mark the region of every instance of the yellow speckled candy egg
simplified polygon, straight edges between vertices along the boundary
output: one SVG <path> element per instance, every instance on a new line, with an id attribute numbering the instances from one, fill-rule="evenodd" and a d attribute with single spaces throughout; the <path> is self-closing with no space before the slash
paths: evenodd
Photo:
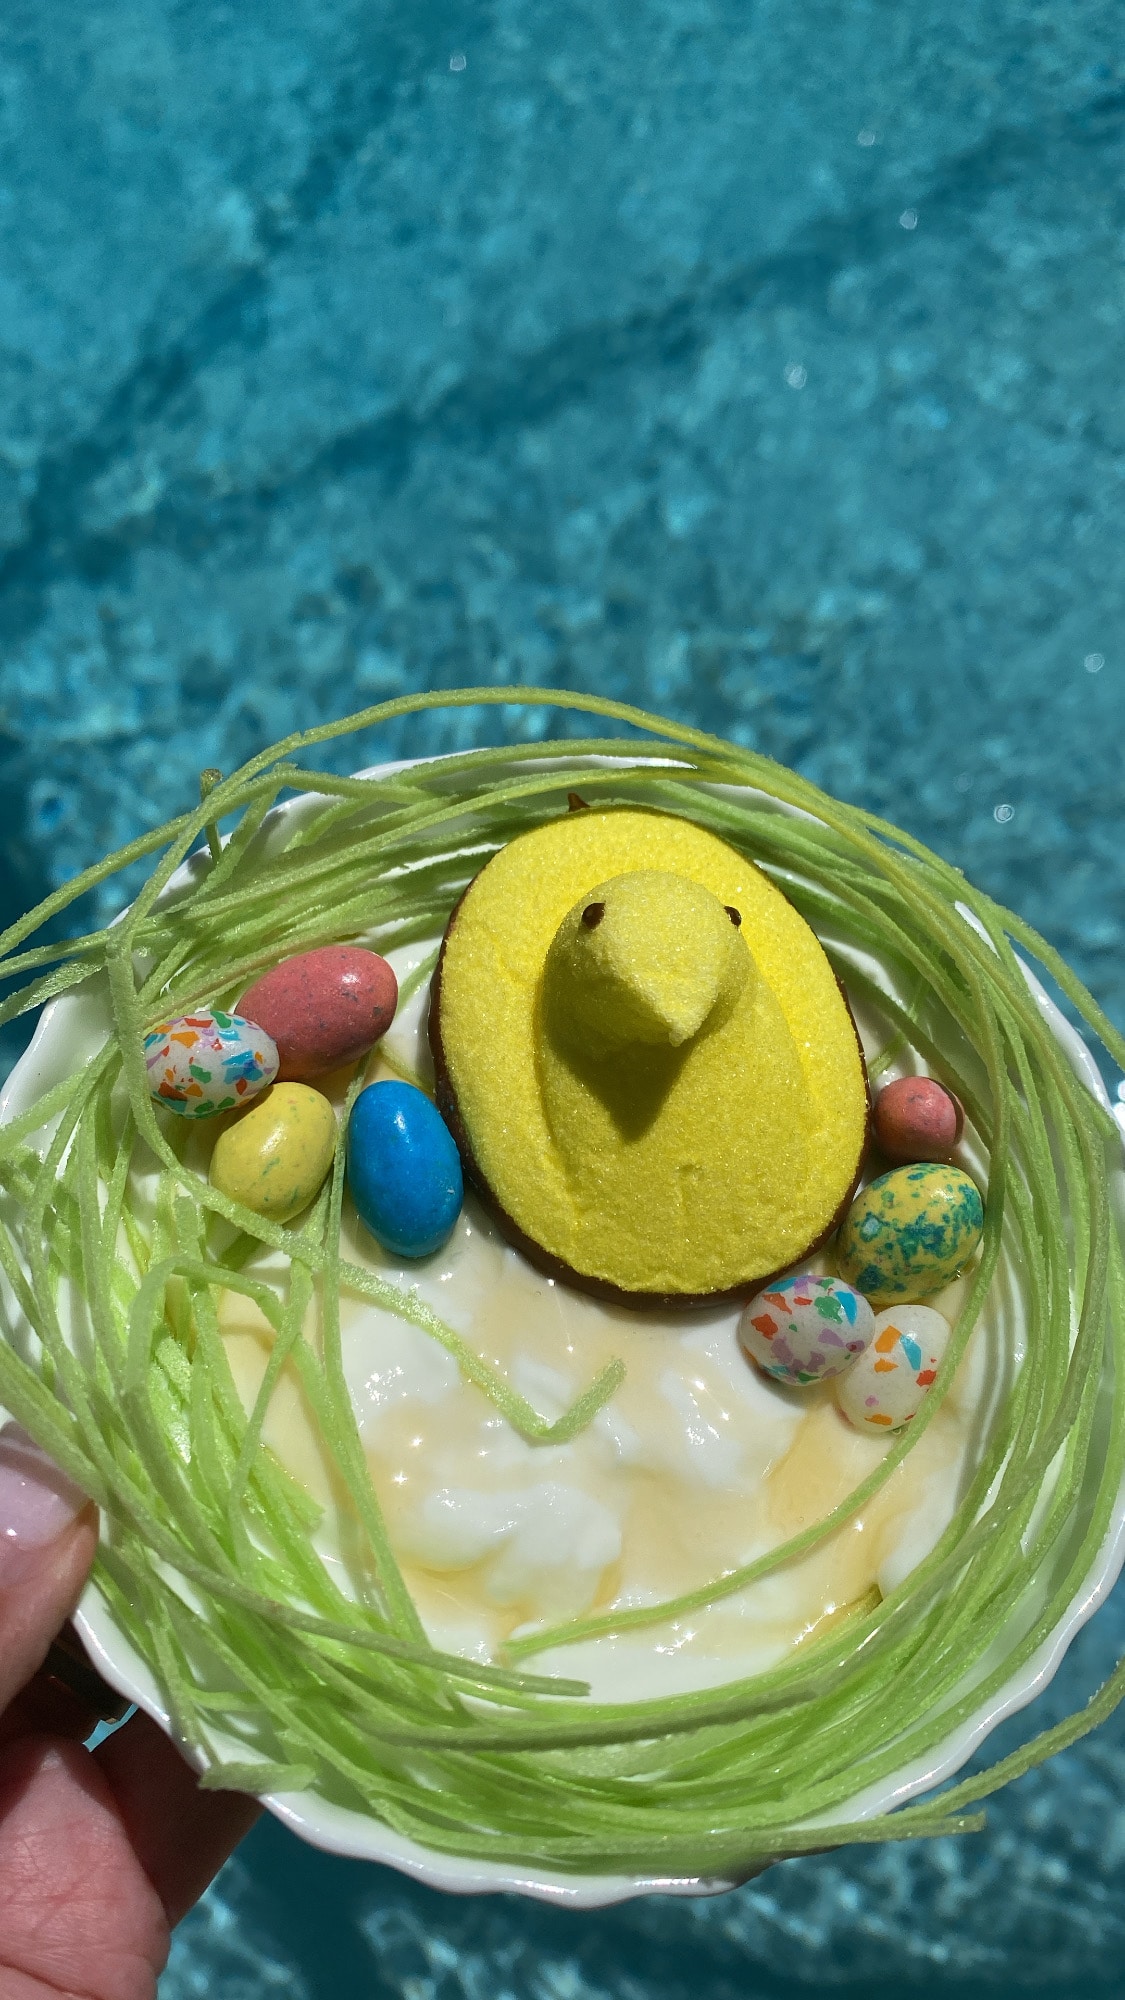
<path id="1" fill-rule="evenodd" d="M 921 1299 L 941 1289 L 955 1277 L 976 1250 L 983 1230 L 983 1205 L 976 1184 L 961 1170 L 941 1164 L 923 1163 L 897 1168 L 873 1180 L 854 1200 L 837 1238 L 837 1256 L 840 1274 L 876 1306 Z"/>
<path id="2" fill-rule="evenodd" d="M 897 1431 L 913 1419 L 936 1376 L 947 1346 L 950 1329 L 946 1319 L 932 1307 L 916 1304 L 887 1308 L 876 1317 L 873 1341 L 836 1382 L 837 1402 L 856 1430 Z"/>
<path id="3" fill-rule="evenodd" d="M 215 1189 L 273 1221 L 286 1222 L 308 1205 L 319 1190 L 333 1161 L 337 1134 L 336 1119 L 330 1103 L 319 1091 L 298 1082 L 275 1083 L 253 1108 L 219 1135 L 212 1155 L 209 1178 Z"/>

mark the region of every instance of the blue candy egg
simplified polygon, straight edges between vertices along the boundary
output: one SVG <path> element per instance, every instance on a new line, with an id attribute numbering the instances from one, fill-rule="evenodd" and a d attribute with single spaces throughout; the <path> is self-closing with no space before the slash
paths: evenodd
<path id="1" fill-rule="evenodd" d="M 384 1248 L 401 1257 L 417 1259 L 435 1252 L 448 1240 L 459 1215 L 463 1198 L 462 1168 L 456 1145 L 438 1110 L 420 1089 L 400 1081 L 382 1081 L 366 1087 L 355 1100 L 348 1125 L 347 1182 L 359 1219 Z"/>

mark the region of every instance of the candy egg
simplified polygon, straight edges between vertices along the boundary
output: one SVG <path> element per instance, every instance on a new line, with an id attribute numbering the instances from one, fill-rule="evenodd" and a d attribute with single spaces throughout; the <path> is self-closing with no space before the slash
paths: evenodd
<path id="1" fill-rule="evenodd" d="M 739 1339 L 746 1352 L 770 1377 L 789 1384 L 806 1384 L 842 1373 L 865 1351 L 874 1331 L 874 1315 L 867 1299 L 849 1285 L 836 1278 L 805 1273 L 785 1279 L 759 1293 L 746 1308 L 739 1323 Z"/>
<path id="2" fill-rule="evenodd" d="M 873 1108 L 873 1125 L 876 1141 L 887 1158 L 898 1163 L 947 1162 L 961 1136 L 965 1116 L 958 1100 L 932 1077 L 912 1076 L 894 1080 L 878 1093 Z"/>
<path id="3" fill-rule="evenodd" d="M 876 1305 L 922 1298 L 944 1287 L 966 1264 L 979 1243 L 983 1227 L 983 1204 L 974 1182 L 961 1170 L 936 1163 L 898 1167 L 874 1180 L 856 1196 L 836 1240 L 839 1272 Z"/>
<path id="4" fill-rule="evenodd" d="M 322 1093 L 296 1082 L 277 1082 L 260 1102 L 220 1133 L 211 1158 L 209 1178 L 214 1188 L 273 1221 L 285 1222 L 305 1208 L 318 1191 L 332 1165 L 338 1128 L 332 1107 Z"/>
<path id="5" fill-rule="evenodd" d="M 273 1081 L 278 1071 L 278 1051 L 271 1037 L 252 1021 L 214 1008 L 164 1022 L 144 1037 L 144 1054 L 152 1097 L 181 1115 L 192 1118 L 207 1118 L 248 1101 Z"/>
<path id="6" fill-rule="evenodd" d="M 857 1430 L 900 1430 L 914 1417 L 939 1368 L 949 1337 L 949 1324 L 938 1311 L 923 1305 L 904 1305 L 883 1310 L 876 1316 L 874 1340 L 835 1385 L 840 1409 Z"/>
<path id="7" fill-rule="evenodd" d="M 451 1132 L 429 1098 L 415 1086 L 397 1081 L 383 1081 L 364 1088 L 354 1102 L 349 1123 L 347 1168 L 348 1186 L 360 1220 L 384 1247 L 396 1255 L 413 1259 L 429 1255 L 448 1241 L 464 1199 L 461 1163 Z"/>
<path id="8" fill-rule="evenodd" d="M 381 1038 L 393 1019 L 397 1003 L 397 979 L 391 966 L 378 954 L 356 946 L 334 945 L 305 952 L 283 961 L 253 984 L 242 997 L 239 1008 L 272 1036 L 280 1056 L 279 1080 L 307 1080 L 359 1059 Z"/>

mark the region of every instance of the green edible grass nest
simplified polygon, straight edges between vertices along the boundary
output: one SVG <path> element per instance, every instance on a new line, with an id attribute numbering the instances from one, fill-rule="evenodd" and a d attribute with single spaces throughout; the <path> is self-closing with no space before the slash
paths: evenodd
<path id="1" fill-rule="evenodd" d="M 969 1829 L 977 1801 L 1101 1720 L 1125 1688 L 1121 1667 L 1087 1709 L 942 1796 L 850 1825 L 849 1800 L 932 1751 L 1018 1673 L 1064 1616 L 1107 1537 L 1125 1470 L 1125 1286 L 1110 1187 L 1121 1166 L 1118 1128 L 1076 1077 L 1027 986 L 1014 945 L 1046 967 L 1122 1068 L 1125 1045 L 1072 974 L 1033 932 L 908 836 L 748 751 L 593 696 L 496 688 L 405 698 L 283 742 L 216 786 L 202 805 L 88 871 L 0 938 L 2 976 L 27 981 L 0 1010 L 6 1020 L 91 978 L 104 983 L 114 1026 L 101 1051 L 0 1130 L 0 1252 L 9 1340 L 0 1344 L 0 1399 L 105 1510 L 95 1584 L 163 1689 L 176 1732 L 208 1768 L 203 1783 L 266 1792 L 314 1789 L 435 1850 L 569 1872 L 736 1875 L 779 1853 Z M 602 1615 L 527 1638 L 491 1667 L 431 1647 L 391 1549 L 342 1376 L 338 1299 L 356 1290 L 425 1327 L 525 1438 L 561 1441 L 591 1419 L 621 1377 L 611 1368 L 551 1425 L 416 1299 L 340 1258 L 343 1157 L 311 1210 L 290 1228 L 239 1207 L 184 1162 L 184 1141 L 150 1102 L 141 1055 L 143 1030 L 162 1017 L 233 998 L 283 955 L 359 936 L 382 950 L 435 935 L 487 854 L 558 812 L 571 787 L 595 803 L 644 803 L 694 820 L 751 858 L 812 923 L 848 987 L 881 1012 L 889 1035 L 936 1065 L 935 1018 L 950 1024 L 961 1057 L 940 1067 L 985 1143 L 990 1161 L 982 1255 L 933 1392 L 877 1470 L 832 1516 L 745 1568 L 665 1605 Z M 1028 1345 L 951 1525 L 902 1585 L 767 1671 L 714 1690 L 642 1702 L 592 1702 L 579 1683 L 525 1672 L 514 1655 L 685 1615 L 796 1559 L 852 1515 L 915 1446 L 958 1367 L 1005 1241 L 1022 1271 Z M 633 726 L 644 740 L 562 740 L 471 752 L 365 780 L 343 779 L 296 761 L 318 744 L 425 708 L 536 704 Z M 286 1361 L 298 1370 L 356 1522 L 355 1598 L 335 1583 L 313 1546 L 317 1511 L 260 1440 L 267 1407 Z M 43 921 L 145 854 L 161 858 L 121 922 L 71 943 L 24 947 Z M 249 1420 L 236 1392 L 217 1327 L 219 1289 L 251 1295 L 274 1327 L 273 1357 Z M 161 891 L 214 821 L 236 817 L 233 835 L 170 900 Z M 284 1282 L 251 1276 L 245 1267 L 263 1246 L 281 1254 Z M 264 827 L 276 800 L 293 790 L 316 795 Z M 145 1209 L 130 1194 L 144 1162 L 156 1178 Z M 319 1341 L 305 1337 L 306 1307 L 319 1294 Z"/>

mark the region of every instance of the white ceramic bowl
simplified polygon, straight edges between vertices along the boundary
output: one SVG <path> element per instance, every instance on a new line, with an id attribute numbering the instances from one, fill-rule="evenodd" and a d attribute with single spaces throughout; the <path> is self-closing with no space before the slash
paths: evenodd
<path id="1" fill-rule="evenodd" d="M 296 1833 L 325 1850 L 387 1864 L 433 1887 L 457 1893 L 516 1892 L 571 1908 L 596 1908 L 647 1893 L 693 1896 L 717 1894 L 734 1885 L 730 1879 L 625 1875 L 571 1875 L 440 1854 L 397 1834 L 378 1821 L 309 1792 L 268 1795 L 263 1804 Z M 1123 1485 L 1109 1531 L 1083 1585 L 1050 1636 L 1013 1679 L 926 1756 L 831 1812 L 833 1824 L 870 1818 L 912 1798 L 957 1772 L 999 1722 L 1030 1703 L 1049 1684 L 1074 1636 L 1108 1595 L 1125 1562 L 1125 1489 Z M 0 1093 L 0 1123 L 14 1118 L 100 1046 L 108 1029 L 106 1002 L 96 982 L 47 1006 L 30 1045 Z M 74 1620 L 84 1643 L 106 1681 L 176 1736 L 152 1673 L 121 1632 L 99 1590 L 91 1584 L 85 1592 Z M 1050 1027 L 1081 1079 L 1105 1108 L 1112 1109 L 1098 1069 L 1081 1038 L 1066 1021 L 1028 967 L 1024 973 Z M 173 878 L 166 895 L 186 885 L 203 858 L 194 856 Z M 284 815 L 302 806 L 298 798 L 275 810 L 262 830 L 266 839 Z M 191 1747 L 180 1743 L 184 1756 L 199 1765 Z M 379 775 L 407 765 L 378 766 Z M 230 1755 L 240 1757 L 239 1745 L 232 1741 Z"/>

